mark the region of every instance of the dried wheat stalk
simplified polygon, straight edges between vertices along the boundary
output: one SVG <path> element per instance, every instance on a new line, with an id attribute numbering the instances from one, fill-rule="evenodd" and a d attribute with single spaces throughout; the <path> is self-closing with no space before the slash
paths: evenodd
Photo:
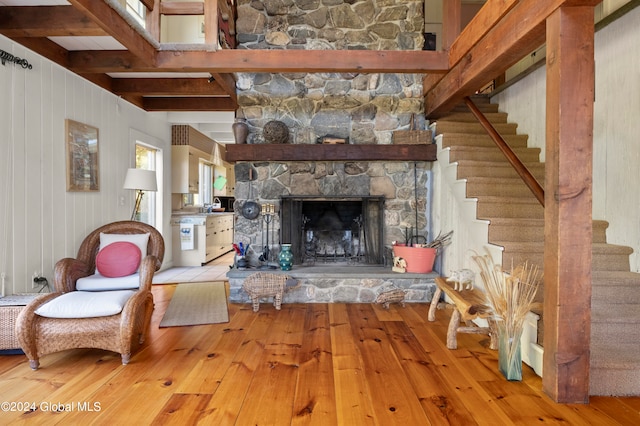
<path id="1" fill-rule="evenodd" d="M 519 341 L 522 334 L 525 319 L 532 306 L 534 298 L 541 281 L 541 275 L 537 266 L 531 265 L 526 262 L 522 265 L 512 269 L 510 273 L 505 272 L 500 265 L 495 265 L 491 256 L 489 254 L 482 256 L 476 256 L 472 257 L 480 269 L 480 275 L 484 283 L 487 301 L 493 311 L 494 318 L 500 334 L 504 333 L 509 343 L 509 351 L 508 356 L 510 365 L 518 345 L 511 344 Z"/>

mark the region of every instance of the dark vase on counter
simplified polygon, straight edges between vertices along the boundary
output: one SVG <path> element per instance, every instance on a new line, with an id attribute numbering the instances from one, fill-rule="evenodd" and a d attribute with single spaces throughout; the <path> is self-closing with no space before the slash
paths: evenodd
<path id="1" fill-rule="evenodd" d="M 249 131 L 249 128 L 245 120 L 246 119 L 236 119 L 232 126 L 232 130 L 236 144 L 242 144 L 246 143 Z"/>

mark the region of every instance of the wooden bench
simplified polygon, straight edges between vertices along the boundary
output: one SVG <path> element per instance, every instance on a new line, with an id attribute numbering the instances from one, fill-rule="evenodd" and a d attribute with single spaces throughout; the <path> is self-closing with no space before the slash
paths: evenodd
<path id="1" fill-rule="evenodd" d="M 491 313 L 491 308 L 487 305 L 483 292 L 476 289 L 458 291 L 454 290 L 453 283 L 448 283 L 445 277 L 436 277 L 435 281 L 437 286 L 432 299 L 428 314 L 428 321 L 435 321 L 435 313 L 443 291 L 453 303 L 454 308 L 447 331 L 447 347 L 450 349 L 457 349 L 457 333 L 462 333 L 485 334 L 491 337 L 490 349 L 497 349 L 497 337 Z M 471 321 L 478 318 L 482 318 L 488 321 L 490 327 L 479 327 Z M 461 320 L 465 321 L 465 326 L 461 326 Z"/>

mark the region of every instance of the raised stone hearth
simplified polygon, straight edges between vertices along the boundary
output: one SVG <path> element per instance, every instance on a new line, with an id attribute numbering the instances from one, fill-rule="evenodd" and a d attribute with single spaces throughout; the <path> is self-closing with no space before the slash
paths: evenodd
<path id="1" fill-rule="evenodd" d="M 284 293 L 283 303 L 371 303 L 375 301 L 377 295 L 383 290 L 393 286 L 400 288 L 406 291 L 405 301 L 409 303 L 413 302 L 426 303 L 430 302 L 436 288 L 435 281 L 436 273 L 427 274 L 395 273 L 389 267 L 379 266 L 337 266 L 323 265 L 310 267 L 295 267 L 290 271 L 285 272 L 278 270 L 266 271 L 278 274 L 286 274 L 297 279 L 299 286 Z M 227 274 L 230 286 L 229 301 L 235 303 L 249 303 L 250 299 L 242 289 L 242 283 L 247 276 L 259 271 L 255 269 L 240 270 L 234 269 Z"/>

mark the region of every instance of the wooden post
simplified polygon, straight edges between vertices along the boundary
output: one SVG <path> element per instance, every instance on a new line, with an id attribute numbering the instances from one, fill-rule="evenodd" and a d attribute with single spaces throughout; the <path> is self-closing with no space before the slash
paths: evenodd
<path id="1" fill-rule="evenodd" d="M 545 210 L 544 297 L 544 338 L 543 389 L 554 401 L 562 403 L 587 403 L 589 391 L 591 300 L 592 230 L 592 180 L 594 73 L 594 10 L 592 6 L 560 7 L 547 18 L 546 145 Z"/>
<path id="2" fill-rule="evenodd" d="M 443 0 L 443 30 L 442 51 L 449 51 L 454 42 L 461 32 L 461 0 Z"/>

